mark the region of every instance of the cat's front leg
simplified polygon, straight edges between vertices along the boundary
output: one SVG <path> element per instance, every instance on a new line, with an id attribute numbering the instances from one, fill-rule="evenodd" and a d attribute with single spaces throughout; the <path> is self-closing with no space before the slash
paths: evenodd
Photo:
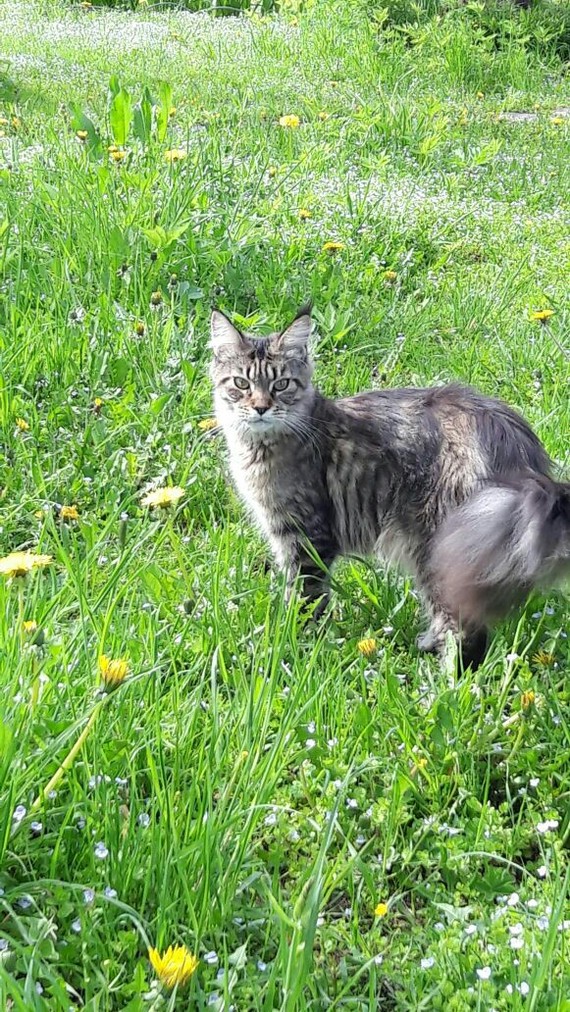
<path id="1" fill-rule="evenodd" d="M 271 538 L 272 547 L 280 570 L 285 574 L 287 583 L 287 598 L 289 599 L 297 588 L 308 603 L 317 603 L 313 614 L 317 617 L 322 614 L 327 605 L 329 597 L 329 569 L 338 553 L 331 537 L 325 532 L 310 538 L 299 533 L 288 531 L 273 534 Z"/>

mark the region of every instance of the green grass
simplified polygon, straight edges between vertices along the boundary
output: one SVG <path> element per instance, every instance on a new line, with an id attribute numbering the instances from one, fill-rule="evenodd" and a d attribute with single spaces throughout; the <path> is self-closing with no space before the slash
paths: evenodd
<path id="1" fill-rule="evenodd" d="M 569 474 L 569 85 L 555 42 L 540 35 L 540 13 L 500 8 L 492 36 L 474 4 L 423 16 L 405 30 L 371 6 L 322 1 L 295 18 L 219 18 L 168 11 L 87 12 L 51 2 L 0 7 L 0 131 L 0 423 L 2 436 L 0 555 L 27 546 L 54 556 L 54 564 L 24 581 L 0 582 L 0 1005 L 15 1010 L 269 1009 L 539 1010 L 570 1008 L 568 880 L 570 726 L 568 721 L 569 605 L 563 593 L 536 599 L 495 634 L 488 661 L 475 675 L 418 656 L 413 644 L 422 620 L 410 582 L 357 561 L 340 567 L 334 620 L 320 630 L 305 628 L 266 565 L 266 550 L 228 486 L 223 444 L 198 426 L 212 411 L 208 377 L 208 315 L 214 302 L 261 332 L 285 321 L 307 297 L 316 303 L 318 384 L 332 396 L 380 385 L 425 384 L 457 378 L 504 397 L 528 416 L 562 470 Z M 182 942 L 202 959 L 187 992 L 160 992 L 145 950 Z M 162 126 L 140 141 L 127 118 L 145 89 L 162 108 Z M 98 696 L 98 655 L 129 659 L 130 676 L 115 692 Z M 173 510 L 143 510 L 141 495 L 163 483 L 183 486 L 186 497 Z M 49 797 L 42 794 L 96 709 L 85 743 Z M 106 150 L 128 126 L 124 160 L 115 165 Z M 378 639 L 378 653 L 367 661 L 356 647 L 365 635 Z M 79 521 L 61 521 L 60 505 L 78 505 Z M 555 310 L 547 326 L 530 321 L 532 310 Z M 501 118 L 513 110 L 537 113 L 529 122 Z M 286 113 L 301 117 L 298 129 L 280 127 Z M 180 148 L 188 155 L 169 165 L 164 151 Z M 322 250 L 327 240 L 345 244 L 334 257 Z M 389 904 L 386 917 L 374 917 L 377 902 Z M 109 114 L 109 83 L 119 98 Z"/>

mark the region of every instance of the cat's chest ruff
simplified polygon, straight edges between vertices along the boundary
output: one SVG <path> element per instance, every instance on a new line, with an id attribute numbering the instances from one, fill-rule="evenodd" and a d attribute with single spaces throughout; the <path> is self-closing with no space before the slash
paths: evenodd
<path id="1" fill-rule="evenodd" d="M 259 446 L 254 448 L 237 446 L 232 448 L 230 459 L 231 470 L 238 492 L 257 516 L 262 519 L 283 508 L 286 489 L 286 463 L 279 459 L 279 454 L 274 448 Z"/>

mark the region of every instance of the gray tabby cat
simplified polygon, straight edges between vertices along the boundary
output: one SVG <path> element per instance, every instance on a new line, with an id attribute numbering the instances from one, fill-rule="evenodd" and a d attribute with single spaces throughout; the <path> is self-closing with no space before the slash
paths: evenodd
<path id="1" fill-rule="evenodd" d="M 232 473 L 239 493 L 267 536 L 279 567 L 286 572 L 291 587 L 299 576 L 305 597 L 323 606 L 327 598 L 327 573 L 337 557 L 349 553 L 377 555 L 400 562 L 413 573 L 431 618 L 428 631 L 418 638 L 418 647 L 432 652 L 442 649 L 449 629 L 460 641 L 464 666 L 480 664 L 486 650 L 488 624 L 526 596 L 535 585 L 553 583 L 570 568 L 570 485 L 552 481 L 548 455 L 526 422 L 505 404 L 458 385 L 427 389 L 401 389 L 367 392 L 336 400 L 325 399 L 312 384 L 312 366 L 307 348 L 312 326 L 309 310 L 304 308 L 287 329 L 260 340 L 241 333 L 220 311 L 214 311 L 211 322 L 212 364 L 216 415 L 228 443 Z"/>

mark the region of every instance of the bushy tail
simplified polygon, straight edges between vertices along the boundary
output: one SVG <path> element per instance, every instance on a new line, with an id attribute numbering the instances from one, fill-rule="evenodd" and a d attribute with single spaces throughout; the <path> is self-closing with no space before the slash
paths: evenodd
<path id="1" fill-rule="evenodd" d="M 482 627 L 503 616 L 515 605 L 523 601 L 533 588 L 553 586 L 570 573 L 570 483 L 558 483 L 541 475 L 522 475 L 504 480 L 499 478 L 486 485 L 448 515 L 436 534 L 431 560 L 432 577 L 442 604 L 466 629 Z"/>

